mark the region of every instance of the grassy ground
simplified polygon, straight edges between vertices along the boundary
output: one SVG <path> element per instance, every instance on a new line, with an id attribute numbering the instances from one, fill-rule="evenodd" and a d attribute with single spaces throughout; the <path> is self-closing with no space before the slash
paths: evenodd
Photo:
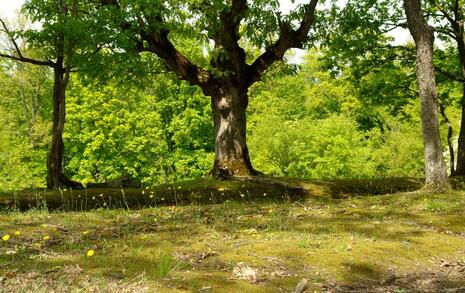
<path id="1" fill-rule="evenodd" d="M 109 190 L 125 194 L 121 209 L 110 209 L 110 197 L 105 190 L 87 190 L 87 206 L 75 204 L 76 196 L 85 196 L 84 191 L 63 194 L 61 210 L 77 209 L 82 211 L 49 211 L 43 199 L 35 202 L 40 204 L 28 212 L 6 211 L 0 214 L 0 281 L 0 292 L 241 292 L 290 292 L 303 277 L 310 281 L 310 292 L 357 292 L 364 291 L 395 292 L 436 292 L 440 290 L 465 290 L 465 191 L 454 191 L 441 195 L 415 192 L 373 196 L 349 196 L 349 184 L 356 186 L 357 182 L 307 183 L 286 182 L 292 185 L 259 184 L 248 182 L 217 182 L 204 181 L 159 189 L 141 189 L 129 191 Z M 133 200 L 131 194 L 137 194 L 141 209 L 127 208 Z M 205 191 L 203 197 L 198 193 L 203 187 Z M 43 198 L 57 195 L 41 194 Z M 17 203 L 22 195 L 18 194 L 15 199 Z M 97 210 L 85 211 L 94 206 Z"/>

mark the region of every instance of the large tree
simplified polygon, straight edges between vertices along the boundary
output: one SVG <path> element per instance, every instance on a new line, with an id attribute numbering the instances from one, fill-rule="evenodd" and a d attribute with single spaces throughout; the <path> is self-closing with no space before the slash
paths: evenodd
<path id="1" fill-rule="evenodd" d="M 439 134 L 438 115 L 438 97 L 433 60 L 434 29 L 426 22 L 421 5 L 420 0 L 404 0 L 404 6 L 409 30 L 416 44 L 417 81 L 420 94 L 421 114 L 422 128 L 425 157 L 425 166 L 426 180 L 425 187 L 437 190 L 443 190 L 448 188 L 449 186 Z"/>
<path id="2" fill-rule="evenodd" d="M 280 15 L 279 1 L 216 0 L 212 1 L 138 1 L 100 0 L 102 16 L 110 14 L 116 28 L 127 36 L 125 46 L 132 45 L 123 49 L 155 53 L 180 78 L 200 87 L 206 95 L 210 96 L 215 130 L 215 159 L 211 175 L 220 178 L 227 178 L 231 176 L 251 176 L 259 174 L 252 166 L 246 141 L 246 111 L 248 104 L 248 90 L 252 84 L 260 80 L 263 74 L 274 62 L 282 60 L 287 50 L 291 48 L 302 48 L 309 39 L 309 33 L 315 19 L 315 11 L 318 0 L 312 0 L 287 15 Z M 187 33 L 189 38 L 197 38 L 204 41 L 203 48 L 209 54 L 197 53 L 210 56 L 203 64 L 194 61 L 189 54 L 189 48 L 181 48 L 182 39 Z M 247 45 L 261 49 L 261 54 L 254 59 L 243 49 Z"/>

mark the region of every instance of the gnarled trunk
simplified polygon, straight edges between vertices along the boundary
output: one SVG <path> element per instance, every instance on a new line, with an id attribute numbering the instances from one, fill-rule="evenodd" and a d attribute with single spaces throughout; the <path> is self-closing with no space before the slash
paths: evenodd
<path id="1" fill-rule="evenodd" d="M 65 76 L 65 70 L 61 64 L 63 63 L 56 62 L 59 64 L 54 67 L 53 105 L 53 116 L 52 139 L 47 160 L 47 188 L 52 189 L 63 187 L 79 187 L 78 183 L 72 181 L 65 176 L 63 172 L 64 145 L 62 137 L 65 122 L 66 108 L 65 97 L 68 80 Z"/>
<path id="2" fill-rule="evenodd" d="M 215 131 L 215 159 L 213 168 L 210 173 L 211 176 L 221 179 L 225 179 L 232 176 L 239 177 L 253 176 L 260 174 L 252 167 L 246 142 L 246 111 L 248 104 L 248 99 L 247 90 L 241 90 L 237 87 L 225 85 L 221 85 L 213 92 L 211 100 Z"/>

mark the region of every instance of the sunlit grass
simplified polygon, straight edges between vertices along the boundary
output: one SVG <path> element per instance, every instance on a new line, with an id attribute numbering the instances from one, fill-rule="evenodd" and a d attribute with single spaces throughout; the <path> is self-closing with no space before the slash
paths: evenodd
<path id="1" fill-rule="evenodd" d="M 321 290 L 321 284 L 334 282 L 351 283 L 363 281 L 379 282 L 390 271 L 405 274 L 433 267 L 441 260 L 459 260 L 465 253 L 465 192 L 453 191 L 447 194 L 406 193 L 381 196 L 364 196 L 341 199 L 326 197 L 307 197 L 297 201 L 247 201 L 237 198 L 214 204 L 195 204 L 160 206 L 138 210 L 124 209 L 101 209 L 85 212 L 52 212 L 41 209 L 30 212 L 6 212 L 0 214 L 0 236 L 9 238 L 0 240 L 0 273 L 7 290 L 17 287 L 24 291 L 42 292 L 37 288 L 46 288 L 50 291 L 106 291 L 105 283 L 111 284 L 111 290 L 124 291 L 125 287 L 135 291 L 141 288 L 158 292 L 197 292 L 203 288 L 215 292 L 267 292 L 290 291 L 304 277 L 311 281 L 311 290 Z M 236 278 L 233 274 L 233 268 L 242 262 L 256 270 L 261 278 L 256 284 Z M 150 192 L 145 192 L 144 196 L 150 196 Z"/>

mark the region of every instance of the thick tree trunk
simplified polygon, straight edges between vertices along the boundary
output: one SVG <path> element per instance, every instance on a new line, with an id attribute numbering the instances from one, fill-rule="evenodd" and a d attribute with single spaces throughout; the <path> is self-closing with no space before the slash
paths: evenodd
<path id="1" fill-rule="evenodd" d="M 232 86 L 220 85 L 214 92 L 211 99 L 215 131 L 215 159 L 213 168 L 210 175 L 220 179 L 226 179 L 230 177 L 244 177 L 258 175 L 259 173 L 252 167 L 246 142 L 246 111 L 248 104 L 247 90 L 240 90 L 236 87 Z"/>
<path id="2" fill-rule="evenodd" d="M 81 186 L 77 183 L 72 181 L 65 176 L 63 172 L 64 145 L 62 137 L 65 122 L 66 106 L 65 102 L 67 82 L 68 82 L 65 77 L 65 70 L 59 63 L 54 69 L 53 103 L 53 116 L 52 139 L 47 160 L 47 188 L 52 189 L 63 187 L 76 187 Z"/>
<path id="3" fill-rule="evenodd" d="M 416 45 L 417 81 L 420 93 L 421 115 L 422 128 L 426 177 L 425 188 L 441 191 L 449 188 L 447 173 L 445 166 L 439 133 L 438 116 L 438 95 L 436 86 L 435 75 L 433 64 L 433 47 L 434 35 L 433 30 L 425 21 L 419 0 L 404 0 L 405 9 L 407 17 L 408 26 Z"/>

